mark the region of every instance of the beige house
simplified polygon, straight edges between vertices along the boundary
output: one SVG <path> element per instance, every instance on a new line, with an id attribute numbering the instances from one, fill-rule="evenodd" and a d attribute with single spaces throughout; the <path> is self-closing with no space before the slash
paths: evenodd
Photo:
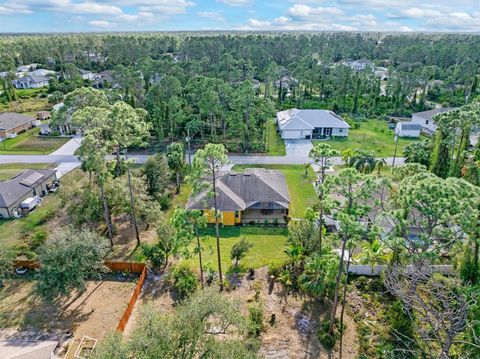
<path id="1" fill-rule="evenodd" d="M 8 180 L 0 181 L 0 218 L 11 218 L 21 213 L 21 203 L 30 198 L 43 195 L 47 193 L 57 179 L 55 170 L 41 169 L 36 170 L 27 170 Z"/>
<path id="2" fill-rule="evenodd" d="M 16 113 L 0 113 L 0 141 L 1 141 L 7 138 L 13 138 L 18 134 L 40 124 L 40 121 L 36 118 Z"/>

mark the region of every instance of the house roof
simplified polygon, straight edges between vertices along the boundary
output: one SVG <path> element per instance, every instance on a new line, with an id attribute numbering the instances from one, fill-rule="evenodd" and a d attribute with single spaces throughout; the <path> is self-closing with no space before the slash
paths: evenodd
<path id="1" fill-rule="evenodd" d="M 93 72 L 89 70 L 79 69 L 77 70 L 81 73 L 79 74 L 89 74 Z"/>
<path id="2" fill-rule="evenodd" d="M 32 191 L 32 188 L 36 187 L 38 184 L 43 182 L 56 173 L 56 170 L 40 169 L 37 170 L 27 170 L 8 180 L 0 181 L 0 207 L 4 208 L 9 207 L 23 197 Z"/>
<path id="3" fill-rule="evenodd" d="M 16 128 L 18 126 L 29 123 L 35 120 L 35 118 L 33 117 L 20 114 L 16 113 L 0 113 L 0 129 L 8 131 L 9 130 Z"/>
<path id="4" fill-rule="evenodd" d="M 53 75 L 57 72 L 51 70 L 43 69 L 38 69 L 31 72 L 27 74 L 31 76 L 37 76 L 44 77 L 46 76 Z"/>
<path id="5" fill-rule="evenodd" d="M 55 358 L 54 351 L 58 344 L 58 341 L 16 340 L 0 340 L 0 350 L 3 358 L 18 359 L 48 359 Z"/>
<path id="6" fill-rule="evenodd" d="M 38 83 L 48 81 L 49 81 L 49 78 L 42 76 L 30 75 L 28 75 L 16 80 L 14 80 L 20 83 L 31 83 L 29 82 Z"/>
<path id="7" fill-rule="evenodd" d="M 397 125 L 401 130 L 408 131 L 420 131 L 422 128 L 423 127 L 419 124 L 408 122 L 398 122 Z"/>
<path id="8" fill-rule="evenodd" d="M 242 173 L 228 171 L 222 172 L 220 177 L 217 182 L 217 205 L 219 210 L 224 211 L 244 210 L 258 203 L 274 202 L 287 209 L 290 199 L 284 175 L 279 171 L 260 169 L 247 169 Z M 213 207 L 213 198 L 207 196 L 207 191 L 204 191 L 195 196 L 191 196 L 187 204 L 187 209 L 204 209 Z"/>
<path id="9" fill-rule="evenodd" d="M 350 128 L 350 126 L 339 116 L 332 111 L 312 109 L 306 110 L 290 109 L 288 110 L 277 112 L 277 119 L 278 125 L 281 130 L 308 130 L 316 128 Z"/>
<path id="10" fill-rule="evenodd" d="M 454 108 L 437 108 L 435 109 L 429 110 L 415 113 L 411 116 L 415 116 L 428 120 L 430 120 L 437 114 L 449 111 L 453 109 Z"/>

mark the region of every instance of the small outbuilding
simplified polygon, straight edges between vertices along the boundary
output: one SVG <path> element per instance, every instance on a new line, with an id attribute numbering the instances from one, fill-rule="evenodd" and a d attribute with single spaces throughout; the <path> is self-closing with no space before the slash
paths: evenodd
<path id="1" fill-rule="evenodd" d="M 418 138 L 422 129 L 422 126 L 418 124 L 410 122 L 398 122 L 395 129 L 395 134 L 399 136 L 400 137 L 409 137 Z"/>

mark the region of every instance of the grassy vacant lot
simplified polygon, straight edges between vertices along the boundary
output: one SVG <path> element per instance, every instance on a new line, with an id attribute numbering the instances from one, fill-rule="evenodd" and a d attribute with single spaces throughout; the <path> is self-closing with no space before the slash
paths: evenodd
<path id="1" fill-rule="evenodd" d="M 54 165 L 50 163 L 12 163 L 8 164 L 0 164 L 0 180 L 4 180 L 9 179 L 27 169 L 48 169 L 54 167 Z"/>
<path id="2" fill-rule="evenodd" d="M 225 271 L 232 262 L 230 258 L 230 251 L 233 245 L 238 242 L 240 238 L 244 237 L 251 241 L 254 245 L 250 250 L 245 258 L 240 263 L 247 268 L 249 267 L 258 268 L 266 265 L 273 261 L 276 262 L 284 260 L 286 256 L 283 251 L 285 246 L 288 229 L 284 227 L 250 227 L 232 226 L 220 228 L 220 243 L 222 262 Z M 212 226 L 202 231 L 201 243 L 203 248 L 203 264 L 216 270 L 217 266 L 215 228 Z M 194 268 L 198 267 L 198 256 L 194 254 L 193 258 L 182 260 Z M 196 246 L 192 242 L 191 249 Z"/>
<path id="3" fill-rule="evenodd" d="M 69 138 L 63 137 L 48 137 L 36 136 L 40 129 L 34 128 L 18 135 L 16 138 L 8 139 L 0 143 L 0 154 L 48 154 L 54 151 L 70 140 Z"/>
<path id="4" fill-rule="evenodd" d="M 279 135 L 276 130 L 276 126 L 274 120 L 272 120 L 267 122 L 267 136 L 268 150 L 267 154 L 271 156 L 285 156 L 286 153 L 284 140 Z"/>
<path id="5" fill-rule="evenodd" d="M 262 168 L 278 170 L 282 171 L 285 176 L 290 196 L 290 217 L 303 217 L 306 208 L 311 207 L 316 203 L 316 195 L 313 187 L 313 183 L 315 180 L 315 175 L 312 169 L 309 166 L 306 178 L 304 175 L 305 170 L 303 165 L 234 165 L 233 170 L 238 171 L 242 171 L 246 168 Z"/>
<path id="6" fill-rule="evenodd" d="M 51 109 L 52 105 L 48 103 L 47 97 L 41 97 L 42 94 L 46 94 L 46 88 L 41 88 L 39 89 L 24 89 L 16 90 L 18 100 L 7 103 L 0 103 L 0 112 L 14 112 L 28 114 L 33 114 L 38 111 L 47 110 Z"/>
<path id="7" fill-rule="evenodd" d="M 395 147 L 393 131 L 388 129 L 387 123 L 385 121 L 373 119 L 359 123 L 361 127 L 356 129 L 352 127 L 349 131 L 349 136 L 346 138 L 338 138 L 338 137 L 327 142 L 333 148 L 339 151 L 342 151 L 349 148 L 354 149 L 362 149 L 372 151 L 378 156 L 385 157 L 393 157 Z M 403 150 L 407 145 L 421 140 L 414 138 L 399 138 L 397 156 L 402 156 Z M 314 140 L 313 142 L 318 142 L 318 140 Z"/>

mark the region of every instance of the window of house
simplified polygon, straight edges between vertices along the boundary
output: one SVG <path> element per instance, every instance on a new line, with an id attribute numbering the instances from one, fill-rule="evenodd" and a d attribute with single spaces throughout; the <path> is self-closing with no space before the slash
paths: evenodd
<path id="1" fill-rule="evenodd" d="M 339 129 L 339 132 L 342 133 L 343 131 L 343 129 Z"/>
<path id="2" fill-rule="evenodd" d="M 235 211 L 235 218 L 237 218 L 238 220 L 239 216 L 239 211 Z"/>
<path id="3" fill-rule="evenodd" d="M 425 123 L 427 126 L 429 124 L 429 120 L 426 120 Z"/>

